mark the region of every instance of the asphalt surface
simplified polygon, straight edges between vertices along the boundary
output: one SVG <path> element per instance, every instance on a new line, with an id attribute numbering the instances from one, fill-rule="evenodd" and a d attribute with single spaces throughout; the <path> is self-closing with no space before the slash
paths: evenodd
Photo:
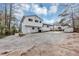
<path id="1" fill-rule="evenodd" d="M 35 50 L 36 51 L 40 49 L 44 49 L 42 50 L 47 49 L 54 50 L 49 48 L 53 48 L 57 49 L 56 48 L 52 46 L 59 45 L 60 44 L 70 36 L 72 36 L 72 33 L 56 32 L 50 31 L 52 32 L 35 33 L 33 34 L 26 34 L 25 36 L 19 37 L 18 35 L 14 35 L 10 36 L 0 39 L 0 52 L 1 54 L 0 55 L 8 55 L 6 54 L 9 53 L 4 51 L 10 51 L 8 52 L 12 51 L 18 50 L 16 51 L 22 50 L 22 49 L 26 51 L 30 49 L 32 49 L 36 47 L 40 48 Z M 38 55 L 40 54 L 41 55 L 43 54 L 39 53 L 38 54 L 36 53 L 33 51 L 29 54 L 28 52 L 28 55 Z M 54 54 L 50 54 L 52 53 L 48 52 L 44 55 L 48 54 L 46 55 L 56 55 Z M 15 53 L 13 54 L 8 54 L 9 55 L 20 55 Z M 33 54 L 31 53 L 33 52 L 35 53 Z"/>

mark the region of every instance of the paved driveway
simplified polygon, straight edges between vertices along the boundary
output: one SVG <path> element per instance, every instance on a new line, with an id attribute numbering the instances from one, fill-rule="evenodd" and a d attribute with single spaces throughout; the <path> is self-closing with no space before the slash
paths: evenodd
<path id="1" fill-rule="evenodd" d="M 65 39 L 67 36 L 68 35 L 62 32 L 44 32 L 42 33 L 38 33 L 30 34 L 26 34 L 26 35 L 22 37 L 14 36 L 13 35 L 11 36 L 5 37 L 7 38 L 0 39 L 0 49 L 6 49 L 4 50 L 9 49 L 13 48 L 11 49 L 15 48 L 26 47 L 28 47 L 24 45 L 31 45 L 36 44 L 37 45 L 43 43 L 49 43 L 56 44 L 57 42 L 57 44 L 61 41 Z"/>
<path id="2" fill-rule="evenodd" d="M 33 46 L 37 46 L 47 44 L 56 44 L 60 43 L 64 40 L 70 35 L 73 33 L 69 33 L 57 32 L 51 32 L 53 31 L 49 32 L 39 33 L 30 34 L 26 34 L 26 35 L 22 37 L 16 36 L 9 36 L 2 39 L 0 39 L 0 51 L 14 50 L 19 49 L 26 49 L 27 50 L 33 47 Z"/>

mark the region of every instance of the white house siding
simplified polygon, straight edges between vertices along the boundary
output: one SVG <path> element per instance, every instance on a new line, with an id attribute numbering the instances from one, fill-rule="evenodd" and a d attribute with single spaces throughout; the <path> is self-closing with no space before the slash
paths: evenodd
<path id="1" fill-rule="evenodd" d="M 30 33 L 31 32 L 31 28 L 29 27 L 27 27 L 23 26 L 22 29 L 22 33 L 27 34 L 25 33 Z"/>
<path id="2" fill-rule="evenodd" d="M 42 31 L 50 31 L 50 28 L 42 27 Z"/>
<path id="3" fill-rule="evenodd" d="M 59 27 L 61 27 L 62 30 L 62 26 L 59 26 L 54 25 L 54 30 L 59 30 Z"/>
<path id="4" fill-rule="evenodd" d="M 27 26 L 23 26 L 22 29 L 22 31 L 24 34 L 29 33 L 38 32 L 38 28 L 36 27 L 35 26 L 33 30 L 32 27 Z"/>
<path id="5" fill-rule="evenodd" d="M 49 26 L 50 28 L 50 30 L 53 30 L 53 25 Z"/>
<path id="6" fill-rule="evenodd" d="M 41 29 L 40 28 L 42 27 L 42 21 L 40 24 L 41 19 L 36 16 L 26 16 L 22 23 L 22 33 L 26 34 L 27 33 L 39 32 L 37 31 Z M 32 19 L 32 21 L 28 21 L 28 19 Z M 35 20 L 38 20 L 38 22 L 35 22 Z M 34 30 L 33 28 L 34 26 Z M 40 29 L 38 29 L 38 28 L 39 28 Z"/>
<path id="7" fill-rule="evenodd" d="M 53 25 L 45 24 L 44 23 L 41 29 L 43 31 L 48 31 L 53 30 Z M 47 26 L 48 26 L 48 27 L 47 28 Z"/>
<path id="8" fill-rule="evenodd" d="M 42 23 L 36 23 L 35 20 L 36 20 L 40 21 L 41 20 L 36 18 L 38 17 L 33 16 L 35 17 L 26 17 L 23 22 L 22 24 L 25 25 L 29 26 L 33 26 L 42 27 Z M 33 21 L 32 22 L 27 20 L 29 19 L 33 19 Z"/>

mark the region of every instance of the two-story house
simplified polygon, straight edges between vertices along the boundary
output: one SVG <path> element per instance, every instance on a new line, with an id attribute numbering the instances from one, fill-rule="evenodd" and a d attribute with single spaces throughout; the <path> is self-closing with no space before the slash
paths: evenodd
<path id="1" fill-rule="evenodd" d="M 40 32 L 41 32 L 41 28 L 43 24 L 42 23 L 42 19 L 39 17 L 35 15 L 30 15 L 32 16 L 23 16 L 23 17 L 20 24 L 20 31 L 25 34 L 27 33 Z"/>

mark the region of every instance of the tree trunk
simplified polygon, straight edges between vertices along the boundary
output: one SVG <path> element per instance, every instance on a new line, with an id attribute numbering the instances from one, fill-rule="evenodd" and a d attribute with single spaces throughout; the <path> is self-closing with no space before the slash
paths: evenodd
<path id="1" fill-rule="evenodd" d="M 10 28 L 12 17 L 12 4 L 10 4 L 10 16 L 9 21 L 9 25 L 8 28 L 9 26 L 9 30 L 10 32 Z"/>

